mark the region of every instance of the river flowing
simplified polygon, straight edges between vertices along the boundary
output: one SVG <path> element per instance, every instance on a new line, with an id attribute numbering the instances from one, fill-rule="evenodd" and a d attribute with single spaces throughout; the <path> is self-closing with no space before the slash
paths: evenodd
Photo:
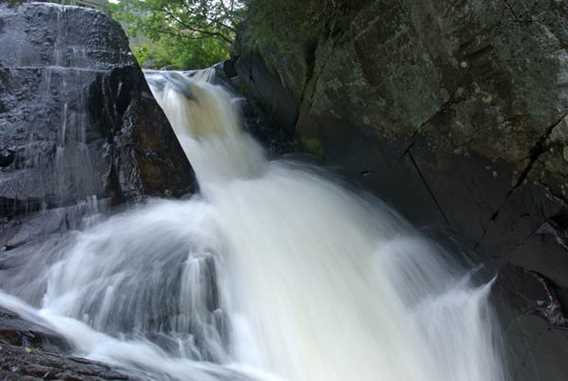
<path id="1" fill-rule="evenodd" d="M 201 192 L 188 200 L 154 200 L 109 218 L 72 235 L 70 244 L 60 251 L 52 253 L 53 259 L 41 277 L 31 277 L 18 290 L 5 289 L 0 295 L 0 304 L 56 331 L 69 340 L 77 355 L 110 363 L 141 378 L 156 380 L 421 381 L 499 381 L 508 379 L 501 348 L 499 328 L 488 300 L 491 284 L 474 285 L 470 269 L 460 268 L 442 248 L 427 239 L 379 199 L 349 190 L 320 169 L 296 162 L 267 159 L 262 147 L 242 129 L 236 101 L 222 88 L 208 83 L 206 74 L 187 77 L 183 73 L 153 72 L 146 74 L 155 96 L 170 121 L 196 173 Z"/>

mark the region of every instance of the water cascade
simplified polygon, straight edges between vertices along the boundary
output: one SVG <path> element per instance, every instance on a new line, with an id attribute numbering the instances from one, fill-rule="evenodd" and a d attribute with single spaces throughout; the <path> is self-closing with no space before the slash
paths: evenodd
<path id="1" fill-rule="evenodd" d="M 142 378 L 163 380 L 416 381 L 499 381 L 507 379 L 500 348 L 499 332 L 487 299 L 492 284 L 473 285 L 470 272 L 454 263 L 443 249 L 428 240 L 378 199 L 344 188 L 319 169 L 296 162 L 267 160 L 261 147 L 240 128 L 239 114 L 231 96 L 222 88 L 206 83 L 207 73 L 190 78 L 181 73 L 147 73 L 153 93 L 164 110 L 199 178 L 200 194 L 182 201 L 154 200 L 74 233 L 63 248 L 46 254 L 46 271 L 40 276 L 17 275 L 21 286 L 10 288 L 5 281 L 0 304 L 67 337 L 79 355 L 110 363 Z"/>

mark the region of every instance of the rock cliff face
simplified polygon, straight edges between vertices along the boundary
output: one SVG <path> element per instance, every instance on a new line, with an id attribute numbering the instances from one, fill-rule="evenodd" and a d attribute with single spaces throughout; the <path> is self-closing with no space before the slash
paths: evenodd
<path id="1" fill-rule="evenodd" d="M 319 156 L 325 163 L 339 168 L 354 182 L 371 188 L 428 234 L 445 240 L 475 260 L 481 260 L 500 274 L 494 294 L 505 324 L 505 335 L 511 351 L 513 380 L 562 380 L 568 378 L 566 320 L 563 308 L 568 306 L 568 188 L 568 2 L 550 0 L 480 0 L 448 1 L 365 0 L 361 1 L 320 1 L 322 12 L 319 16 L 313 7 L 296 7 L 297 17 L 315 21 L 317 34 L 279 35 L 276 28 L 273 41 L 255 42 L 255 25 L 251 23 L 242 30 L 233 62 L 250 96 L 274 115 L 287 115 L 287 119 L 273 119 L 275 130 L 294 129 L 305 149 Z M 283 96 L 294 101 L 279 102 Z M 282 40 L 291 42 L 283 48 Z"/>
<path id="2" fill-rule="evenodd" d="M 63 231 L 79 227 L 85 221 L 84 217 L 123 203 L 137 201 L 149 196 L 179 197 L 196 191 L 196 182 L 192 170 L 165 116 L 153 98 L 141 72 L 128 48 L 128 41 L 120 26 L 102 13 L 84 8 L 59 6 L 31 2 L 18 6 L 0 5 L 0 273 L 7 274 L 15 267 L 24 266 L 39 268 L 44 265 L 41 254 L 65 244 Z M 41 371 L 67 379 L 127 379 L 100 367 L 87 365 L 56 355 L 52 358 L 41 352 L 42 344 L 31 353 L 16 346 L 30 347 L 28 340 L 12 341 L 23 332 L 34 332 L 23 323 L 12 324 L 0 317 L 2 357 L 0 372 L 2 379 L 42 378 Z M 30 364 L 34 364 L 37 372 L 30 370 Z M 8 279 L 0 275 L 0 284 Z"/>

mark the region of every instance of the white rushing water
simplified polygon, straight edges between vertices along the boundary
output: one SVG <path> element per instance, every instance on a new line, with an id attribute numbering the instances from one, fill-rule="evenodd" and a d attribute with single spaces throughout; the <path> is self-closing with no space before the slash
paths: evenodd
<path id="1" fill-rule="evenodd" d="M 447 254 L 377 199 L 346 190 L 316 169 L 297 163 L 267 160 L 260 146 L 240 128 L 239 114 L 226 91 L 203 81 L 205 75 L 191 80 L 178 73 L 149 73 L 149 81 L 196 172 L 202 192 L 188 201 L 155 200 L 75 234 L 68 248 L 56 253 L 45 275 L 28 280 L 25 287 L 0 294 L 0 304 L 67 337 L 79 355 L 114 364 L 145 378 L 170 380 L 411 381 L 499 381 L 507 379 L 500 350 L 499 333 L 487 299 L 491 284 L 474 287 L 467 272 L 450 262 Z"/>

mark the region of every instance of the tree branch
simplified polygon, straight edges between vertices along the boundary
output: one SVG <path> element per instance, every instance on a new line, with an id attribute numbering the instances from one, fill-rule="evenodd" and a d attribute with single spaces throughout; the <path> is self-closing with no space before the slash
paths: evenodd
<path id="1" fill-rule="evenodd" d="M 182 20 L 180 17 L 175 15 L 172 10 L 171 10 L 166 7 L 162 10 L 164 10 L 165 14 L 169 16 L 175 22 L 181 26 L 181 27 L 191 31 L 197 33 L 210 37 L 218 38 L 230 45 L 232 43 L 232 39 L 218 31 L 213 31 L 202 28 L 195 27 Z"/>

